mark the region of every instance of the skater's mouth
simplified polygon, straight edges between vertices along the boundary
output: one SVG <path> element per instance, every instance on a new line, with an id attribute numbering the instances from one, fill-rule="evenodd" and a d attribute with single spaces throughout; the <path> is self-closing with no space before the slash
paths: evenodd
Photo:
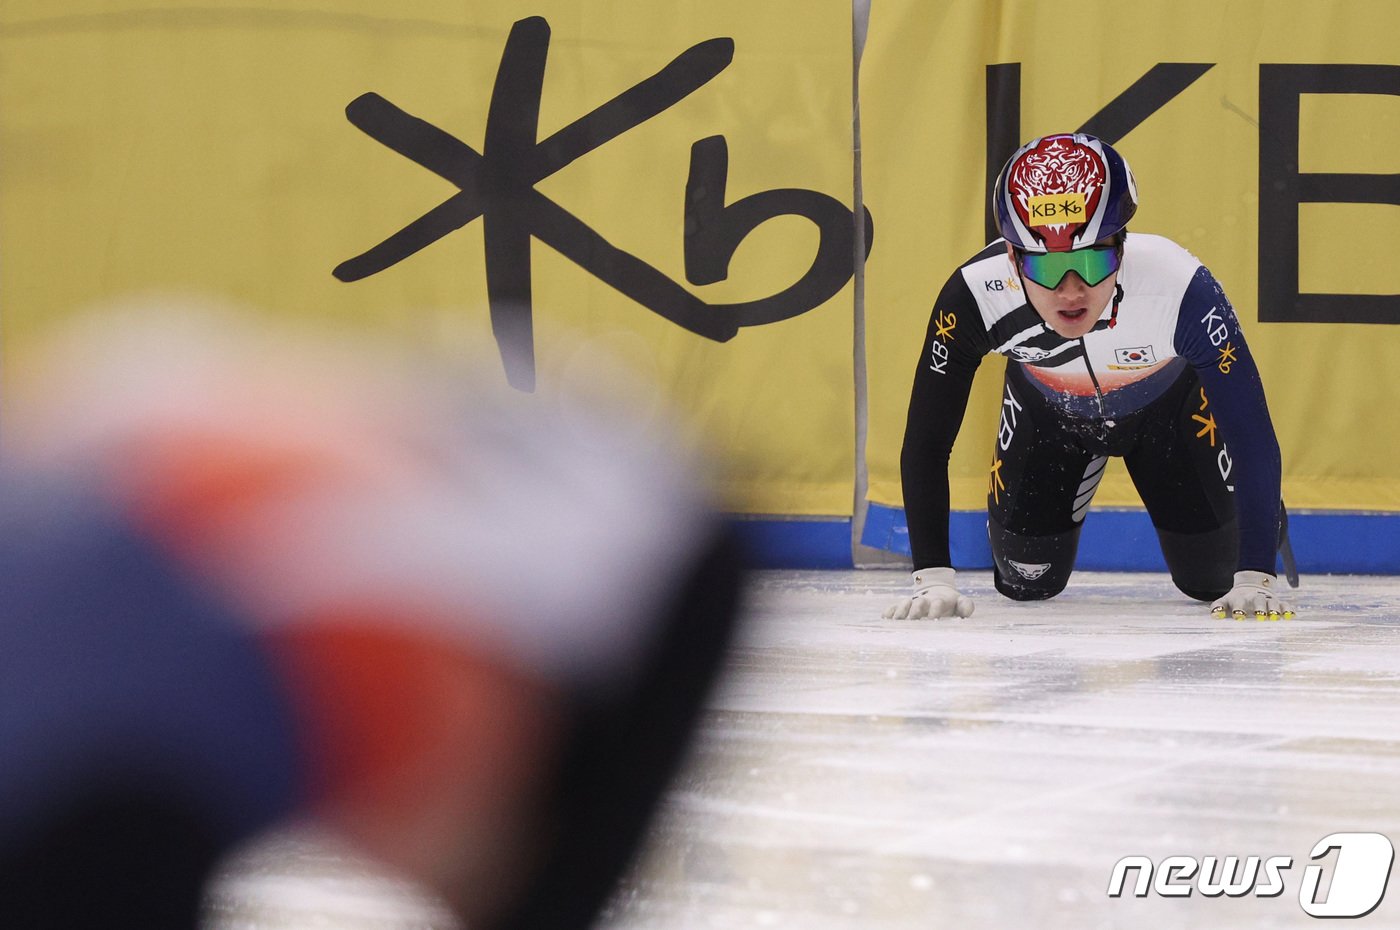
<path id="1" fill-rule="evenodd" d="M 1076 322 L 1082 319 L 1086 315 L 1088 311 L 1086 307 L 1079 307 L 1070 309 L 1061 309 L 1057 311 L 1059 316 L 1064 319 L 1071 322 Z"/>

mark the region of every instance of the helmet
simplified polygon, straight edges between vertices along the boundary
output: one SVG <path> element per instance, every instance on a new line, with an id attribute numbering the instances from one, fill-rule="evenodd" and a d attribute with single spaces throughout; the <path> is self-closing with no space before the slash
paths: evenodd
<path id="1" fill-rule="evenodd" d="M 1137 208 L 1138 199 L 1134 178 L 1124 158 L 1104 141 L 1085 133 L 1051 135 L 1035 139 L 1019 148 L 999 173 L 993 192 L 993 206 L 1000 234 L 1016 248 L 1031 252 L 1061 252 L 1090 246 L 1124 230 Z"/>

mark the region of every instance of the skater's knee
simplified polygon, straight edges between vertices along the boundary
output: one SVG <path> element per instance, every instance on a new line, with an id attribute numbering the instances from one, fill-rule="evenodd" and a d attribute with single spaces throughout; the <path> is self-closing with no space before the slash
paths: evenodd
<path id="1" fill-rule="evenodd" d="M 1079 525 L 1060 533 L 1036 536 L 1010 532 L 1002 528 L 995 518 L 990 518 L 988 523 L 989 537 L 994 563 L 994 583 L 997 590 L 1006 597 L 1020 601 L 1044 600 L 1055 596 L 1065 589 L 1074 566 L 1080 529 Z"/>
<path id="2" fill-rule="evenodd" d="M 1008 580 L 999 569 L 994 574 L 994 584 L 998 592 L 1012 600 L 1021 601 L 1029 601 L 1046 600 L 1054 597 L 1063 591 L 1068 582 L 1068 572 L 1051 577 L 1042 576 L 1032 581 L 1018 579 L 1014 581 Z"/>
<path id="3" fill-rule="evenodd" d="M 1172 581 L 1178 589 L 1187 596 L 1198 601 L 1209 602 L 1215 601 L 1226 593 L 1232 585 L 1228 583 L 1223 584 L 1216 580 L 1197 578 L 1181 578 L 1173 575 Z"/>
<path id="4" fill-rule="evenodd" d="M 1199 601 L 1215 601 L 1233 586 L 1233 574 L 1238 552 L 1238 530 L 1233 520 L 1221 527 L 1204 533 L 1180 534 L 1158 529 L 1157 534 L 1174 584 L 1185 595 Z"/>

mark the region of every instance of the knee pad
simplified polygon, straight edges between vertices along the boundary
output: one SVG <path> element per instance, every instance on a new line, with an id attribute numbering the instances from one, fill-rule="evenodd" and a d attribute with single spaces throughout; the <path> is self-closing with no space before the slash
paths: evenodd
<path id="1" fill-rule="evenodd" d="M 1000 526 L 995 519 L 989 517 L 988 534 L 994 561 L 994 585 L 1001 594 L 1014 600 L 1023 601 L 1048 599 L 1063 591 L 1073 570 L 1081 528 L 1078 524 L 1066 532 L 1044 536 L 1030 536 L 1011 533 Z"/>
<path id="2" fill-rule="evenodd" d="M 1197 590 L 1188 587 L 1173 576 L 1173 581 L 1177 588 L 1188 597 L 1201 602 L 1212 602 L 1223 596 L 1230 589 L 1231 585 L 1227 585 L 1223 588 L 1215 588 L 1207 590 Z"/>
<path id="3" fill-rule="evenodd" d="M 1182 593 L 1198 601 L 1213 601 L 1231 589 L 1238 556 L 1238 528 L 1234 520 L 1220 528 L 1202 533 L 1175 533 L 1160 529 L 1156 530 L 1164 557 L 1175 585 Z"/>
<path id="4" fill-rule="evenodd" d="M 1054 586 L 1016 583 L 1008 583 L 999 569 L 994 566 L 993 573 L 994 586 L 999 593 L 1010 599 L 1020 601 L 1047 600 L 1057 595 L 1063 590 L 1068 579 L 1064 579 Z"/>

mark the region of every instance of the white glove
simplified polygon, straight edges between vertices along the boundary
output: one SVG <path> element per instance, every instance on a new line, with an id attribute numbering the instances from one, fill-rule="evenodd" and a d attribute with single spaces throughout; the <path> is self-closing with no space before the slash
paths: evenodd
<path id="1" fill-rule="evenodd" d="M 1279 586 L 1276 576 L 1262 572 L 1252 571 L 1235 572 L 1233 588 L 1210 606 L 1213 614 L 1218 618 L 1230 616 L 1240 619 L 1251 615 L 1259 619 L 1275 620 L 1294 617 L 1293 608 L 1275 591 Z"/>
<path id="2" fill-rule="evenodd" d="M 902 598 L 882 612 L 885 619 L 915 619 L 926 618 L 934 619 L 953 616 L 968 617 L 974 612 L 974 602 L 968 597 L 960 593 L 955 586 L 955 570 L 950 567 L 937 567 L 915 571 L 912 576 L 916 591 L 914 595 Z"/>

